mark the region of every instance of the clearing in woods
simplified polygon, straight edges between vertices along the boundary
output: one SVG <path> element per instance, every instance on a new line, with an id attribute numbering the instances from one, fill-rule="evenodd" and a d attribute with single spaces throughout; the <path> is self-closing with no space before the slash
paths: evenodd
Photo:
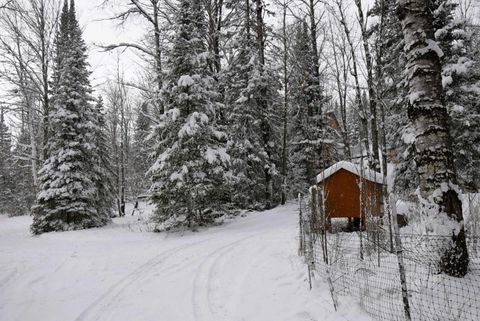
<path id="1" fill-rule="evenodd" d="M 89 230 L 46 234 L 34 238 L 29 233 L 30 217 L 0 218 L 0 321 L 63 321 L 67 320 L 84 321 L 96 320 L 135 321 L 179 321 L 280 320 L 291 321 L 314 320 L 370 320 L 351 299 L 342 298 L 339 312 L 333 310 L 327 284 L 320 280 L 315 282 L 313 291 L 308 290 L 306 266 L 297 255 L 297 205 L 291 204 L 268 211 L 248 213 L 245 217 L 239 217 L 220 226 L 205 229 L 195 233 L 158 233 L 140 232 L 132 228 L 137 222 L 137 216 L 118 218 L 106 228 Z"/>

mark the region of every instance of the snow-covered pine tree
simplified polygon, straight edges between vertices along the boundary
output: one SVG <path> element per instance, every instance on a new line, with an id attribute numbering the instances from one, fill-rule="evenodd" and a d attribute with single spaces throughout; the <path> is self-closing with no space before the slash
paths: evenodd
<path id="1" fill-rule="evenodd" d="M 329 165 L 327 160 L 322 156 L 322 148 L 325 142 L 324 137 L 325 134 L 322 116 L 322 106 L 324 99 L 318 77 L 315 72 L 314 68 L 315 64 L 309 29 L 306 21 L 301 21 L 296 23 L 296 34 L 292 47 L 292 55 L 290 65 L 292 66 L 290 91 L 291 99 L 291 109 L 290 150 L 292 166 L 290 182 L 295 182 L 296 192 L 308 189 L 309 186 L 315 183 L 315 178 L 322 168 Z"/>
<path id="2" fill-rule="evenodd" d="M 228 168 L 230 157 L 226 151 L 226 134 L 216 128 L 216 110 L 219 105 L 217 88 L 208 66 L 209 56 L 204 42 L 205 30 L 204 13 L 201 0 L 181 0 L 176 15 L 173 46 L 168 59 L 168 70 L 162 94 L 166 111 L 160 118 L 160 124 L 155 127 L 152 136 L 156 140 L 155 153 L 156 161 L 148 172 L 152 180 L 151 199 L 155 206 L 154 220 L 167 228 L 179 226 L 187 226 L 191 227 L 212 223 L 216 215 L 223 210 L 228 196 L 225 187 L 229 174 Z"/>
<path id="3" fill-rule="evenodd" d="M 90 121 L 93 125 L 90 132 L 94 134 L 95 149 L 92 154 L 95 160 L 96 181 L 95 179 L 97 191 L 97 211 L 100 216 L 107 218 L 111 217 L 115 199 L 114 172 L 112 162 L 111 146 L 109 143 L 108 133 L 106 131 L 108 127 L 106 123 L 105 109 L 102 97 L 99 96 L 95 105 L 94 114 L 87 114 L 91 119 Z"/>
<path id="4" fill-rule="evenodd" d="M 480 134 L 479 130 L 480 126 L 480 59 L 478 55 L 479 50 L 472 37 L 472 32 L 467 30 L 467 21 L 454 17 L 457 3 L 450 0 L 437 0 L 432 2 L 432 10 L 434 17 L 435 38 L 443 52 L 442 61 L 442 77 L 444 89 L 446 93 L 445 101 L 451 117 L 452 142 L 455 150 L 455 163 L 459 179 L 459 184 L 462 189 L 477 193 L 480 187 Z"/>
<path id="5" fill-rule="evenodd" d="M 147 138 L 151 130 L 152 124 L 148 102 L 143 101 L 137 109 L 136 113 L 137 113 L 133 140 L 134 142 L 132 147 L 134 176 L 133 178 L 132 185 L 134 194 L 144 193 L 148 188 L 148 180 L 145 179 L 145 173 L 147 172 L 150 165 L 150 159 L 149 155 L 151 152 L 151 147 Z"/>
<path id="6" fill-rule="evenodd" d="M 444 103 L 444 94 L 442 86 L 442 67 L 440 59 L 442 52 L 435 40 L 434 17 L 428 1 L 420 0 L 398 0 L 399 7 L 398 11 L 404 37 L 407 62 L 406 67 L 409 91 L 408 115 L 416 133 L 415 142 L 415 158 L 419 180 L 419 198 L 422 203 L 422 215 L 432 220 L 426 229 L 440 235 L 450 235 L 452 239 L 441 251 L 441 258 L 439 265 L 442 271 L 450 276 L 463 277 L 467 273 L 469 260 L 463 222 L 462 207 L 456 187 L 456 172 L 454 167 L 450 133 L 448 124 L 449 120 L 447 109 Z"/>
<path id="7" fill-rule="evenodd" d="M 39 174 L 40 185 L 35 204 L 32 209 L 34 218 L 31 228 L 32 232 L 36 234 L 53 231 L 79 229 L 102 226 L 109 221 L 108 210 L 101 208 L 103 203 L 99 199 L 98 185 L 101 179 L 97 173 L 98 157 L 96 153 L 95 138 L 97 126 L 91 95 L 87 57 L 87 48 L 82 38 L 81 31 L 76 18 L 74 1 L 70 0 L 70 7 L 66 1 L 63 8 L 55 42 L 56 46 L 54 66 L 54 78 L 52 90 L 53 105 L 49 116 L 51 134 L 47 145 L 48 155 Z"/>
<path id="8" fill-rule="evenodd" d="M 251 0 L 246 0 L 238 3 L 238 9 L 242 20 L 231 49 L 234 53 L 230 63 L 223 72 L 221 77 L 225 82 L 225 99 L 227 107 L 227 120 L 231 141 L 229 145 L 229 153 L 232 158 L 232 167 L 234 174 L 234 180 L 232 188 L 233 203 L 240 208 L 267 208 L 273 206 L 275 190 L 280 187 L 278 179 L 277 167 L 280 149 L 278 142 L 277 130 L 278 116 L 274 112 L 278 97 L 277 90 L 279 86 L 278 78 L 266 63 L 264 44 L 257 39 L 264 36 L 265 26 L 262 21 L 254 18 L 256 7 Z"/>
<path id="9" fill-rule="evenodd" d="M 14 208 L 14 186 L 13 168 L 12 141 L 10 133 L 5 121 L 5 111 L 2 105 L 0 107 L 0 192 L 0 214 L 6 214 L 13 215 L 12 211 Z"/>

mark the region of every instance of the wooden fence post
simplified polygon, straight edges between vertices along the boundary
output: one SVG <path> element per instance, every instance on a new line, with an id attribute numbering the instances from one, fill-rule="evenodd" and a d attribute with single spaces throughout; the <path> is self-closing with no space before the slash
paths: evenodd
<path id="1" fill-rule="evenodd" d="M 411 320 L 411 314 L 408 293 L 405 267 L 403 259 L 403 251 L 400 234 L 399 233 L 399 229 L 397 220 L 396 207 L 396 197 L 392 194 L 389 199 L 390 201 L 390 207 L 393 220 L 394 224 L 396 251 L 397 258 L 399 269 L 400 279 L 401 283 L 402 297 L 403 301 L 406 320 L 409 321 Z"/>

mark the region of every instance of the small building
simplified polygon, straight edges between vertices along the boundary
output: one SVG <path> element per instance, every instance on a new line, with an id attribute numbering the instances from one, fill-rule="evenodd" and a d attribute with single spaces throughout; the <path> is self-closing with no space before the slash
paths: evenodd
<path id="1" fill-rule="evenodd" d="M 360 228 L 360 221 L 363 227 L 367 217 L 383 217 L 383 175 L 370 169 L 363 168 L 350 162 L 342 161 L 333 165 L 317 175 L 317 185 L 323 189 L 323 195 L 325 207 L 325 218 L 329 226 L 332 218 L 348 218 L 350 227 Z"/>

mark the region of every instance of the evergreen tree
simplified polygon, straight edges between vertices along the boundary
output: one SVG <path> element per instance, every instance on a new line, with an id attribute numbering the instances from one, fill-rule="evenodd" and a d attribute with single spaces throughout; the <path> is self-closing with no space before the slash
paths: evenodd
<path id="1" fill-rule="evenodd" d="M 410 125 L 406 108 L 407 102 L 407 85 L 404 73 L 406 66 L 406 60 L 404 50 L 404 43 L 402 35 L 402 27 L 397 14 L 398 5 L 396 0 L 376 0 L 373 7 L 369 12 L 369 16 L 374 17 L 377 22 L 370 27 L 369 34 L 374 43 L 376 64 L 375 69 L 376 86 L 379 102 L 384 111 L 386 144 L 387 150 L 393 151 L 393 158 L 387 160 L 395 165 L 395 180 L 393 186 L 393 192 L 407 197 L 412 197 L 418 185 L 418 177 L 416 173 L 416 165 L 414 161 L 414 147 L 413 130 Z"/>
<path id="2" fill-rule="evenodd" d="M 96 175 L 97 201 L 97 211 L 99 215 L 105 218 L 113 216 L 112 210 L 114 205 L 115 195 L 115 191 L 113 178 L 114 176 L 111 154 L 111 148 L 106 130 L 107 126 L 106 124 L 105 109 L 101 95 L 97 101 L 95 108 L 93 117 L 91 121 L 94 125 L 92 129 L 94 134 L 95 148 L 93 155 L 96 161 L 95 167 Z"/>
<path id="3" fill-rule="evenodd" d="M 277 104 L 279 83 L 276 75 L 262 59 L 262 49 L 258 47 L 258 35 L 253 34 L 253 28 L 258 26 L 259 22 L 254 23 L 252 18 L 253 8 L 249 0 L 239 4 L 239 10 L 241 10 L 243 22 L 232 45 L 232 50 L 236 52 L 230 65 L 224 72 L 221 78 L 226 84 L 225 100 L 227 105 L 227 117 L 228 128 L 231 139 L 229 146 L 229 153 L 232 157 L 232 166 L 234 174 L 234 179 L 232 187 L 233 203 L 240 208 L 265 207 L 271 207 L 275 201 L 273 196 L 279 194 L 274 192 L 280 187 L 278 178 L 277 165 L 280 159 L 277 132 L 278 115 L 275 115 L 274 108 Z"/>
<path id="4" fill-rule="evenodd" d="M 53 231 L 79 229 L 102 226 L 110 219 L 107 214 L 108 210 L 102 208 L 103 200 L 99 200 L 100 195 L 98 187 L 101 182 L 98 171 L 99 158 L 96 153 L 97 149 L 95 142 L 97 130 L 96 116 L 92 104 L 87 58 L 87 48 L 82 38 L 81 31 L 76 18 L 74 1 L 70 0 L 70 7 L 66 1 L 61 14 L 60 25 L 55 39 L 56 48 L 54 65 L 53 98 L 53 104 L 50 115 L 50 129 L 51 135 L 47 144 L 47 157 L 39 174 L 40 186 L 35 205 L 33 207 L 34 220 L 31 229 L 34 234 Z"/>
<path id="5" fill-rule="evenodd" d="M 443 53 L 442 60 L 442 74 L 443 84 L 446 94 L 445 100 L 451 116 L 450 128 L 452 132 L 453 144 L 456 151 L 455 156 L 455 164 L 459 175 L 459 183 L 462 188 L 475 192 L 479 190 L 480 186 L 478 182 L 480 175 L 480 133 L 478 129 L 480 125 L 480 95 L 479 86 L 480 76 L 478 48 L 473 41 L 471 32 L 467 32 L 467 21 L 456 19 L 454 15 L 457 4 L 450 0 L 437 0 L 432 2 L 432 12 L 434 12 L 434 19 L 435 37 Z"/>
<path id="6" fill-rule="evenodd" d="M 0 192 L 0 214 L 6 214 L 13 215 L 12 211 L 14 208 L 14 189 L 13 164 L 12 145 L 10 132 L 5 122 L 3 107 L 0 107 Z"/>
<path id="7" fill-rule="evenodd" d="M 156 161 L 149 171 L 153 184 L 151 188 L 151 199 L 156 207 L 154 219 L 159 223 L 163 223 L 165 228 L 180 226 L 192 227 L 212 223 L 228 199 L 224 185 L 228 180 L 229 174 L 228 168 L 230 157 L 226 151 L 226 134 L 217 129 L 216 112 L 219 106 L 217 87 L 208 67 L 209 56 L 204 43 L 205 25 L 201 0 L 182 0 L 179 5 L 175 23 L 175 36 L 172 49 L 168 61 L 169 69 L 162 94 L 166 111 L 160 118 L 160 124 L 154 128 Z"/>
<path id="8" fill-rule="evenodd" d="M 135 126 L 135 130 L 133 139 L 134 141 L 132 148 L 133 158 L 133 167 L 134 171 L 133 178 L 134 193 L 137 195 L 148 190 L 147 182 L 145 179 L 145 173 L 147 172 L 150 165 L 150 159 L 149 155 L 151 152 L 151 147 L 148 139 L 147 139 L 152 127 L 150 115 L 149 105 L 147 102 L 143 102 L 137 110 L 137 116 Z"/>
<path id="9" fill-rule="evenodd" d="M 290 135 L 291 139 L 290 145 L 291 147 L 292 173 L 291 181 L 297 184 L 297 192 L 300 190 L 306 190 L 310 185 L 315 184 L 316 175 L 325 167 L 331 165 L 328 163 L 336 160 L 328 160 L 321 154 L 326 140 L 322 115 L 322 106 L 324 98 L 321 91 L 318 77 L 315 73 L 314 66 L 313 50 L 310 39 L 310 34 L 307 22 L 303 21 L 296 24 L 296 34 L 292 50 L 291 93 L 291 119 L 292 126 Z"/>

